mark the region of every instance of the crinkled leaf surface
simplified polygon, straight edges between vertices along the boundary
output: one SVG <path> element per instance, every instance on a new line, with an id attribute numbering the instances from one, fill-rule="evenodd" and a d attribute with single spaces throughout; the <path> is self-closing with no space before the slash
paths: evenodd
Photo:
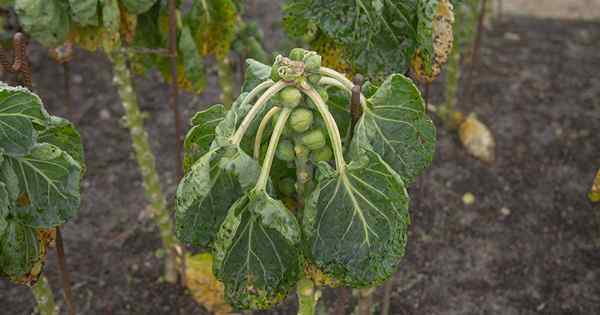
<path id="1" fill-rule="evenodd" d="M 184 144 L 184 169 L 186 173 L 194 163 L 198 159 L 209 151 L 211 144 L 215 137 L 215 127 L 225 118 L 225 107 L 221 104 L 217 104 L 195 114 L 191 121 L 193 126 L 187 133 Z"/>
<path id="2" fill-rule="evenodd" d="M 128 12 L 134 15 L 138 15 L 143 13 L 149 10 L 154 4 L 158 0 L 121 0 Z"/>
<path id="3" fill-rule="evenodd" d="M 53 145 L 44 143 L 34 146 L 28 155 L 20 157 L 14 157 L 6 156 L 2 166 L 2 172 L 0 180 L 7 184 L 11 198 L 10 202 L 15 204 L 14 215 L 19 222 L 32 227 L 50 228 L 64 223 L 75 215 L 79 207 L 80 199 L 79 186 L 81 169 L 78 163 L 65 152 Z"/>
<path id="4" fill-rule="evenodd" d="M 48 122 L 48 127 L 39 133 L 38 140 L 39 143 L 48 143 L 56 146 L 67 153 L 84 169 L 84 153 L 80 135 L 72 123 L 65 119 L 55 116 L 51 116 Z"/>
<path id="5" fill-rule="evenodd" d="M 389 77 L 367 101 L 367 107 L 363 109 L 363 115 L 357 124 L 351 146 L 351 153 L 358 158 L 364 148 L 369 148 L 378 153 L 402 178 L 405 183 L 409 184 L 431 164 L 435 148 L 436 132 L 432 120 L 428 117 L 423 99 L 419 91 L 411 80 L 400 74 L 396 74 Z"/>
<path id="6" fill-rule="evenodd" d="M 67 1 L 59 0 L 15 0 L 15 9 L 19 17 L 19 21 L 28 34 L 45 46 L 50 47 L 60 46 L 67 38 L 69 32 L 70 24 L 69 10 Z"/>
<path id="7" fill-rule="evenodd" d="M 273 199 L 264 192 L 252 191 L 240 198 L 230 209 L 227 217 L 218 234 L 214 252 L 215 274 L 224 284 L 226 300 L 236 308 L 247 309 L 264 309 L 269 308 L 284 299 L 300 277 L 302 261 L 298 247 L 300 239 L 300 228 L 296 219 L 289 211 L 281 201 Z"/>
<path id="8" fill-rule="evenodd" d="M 36 95 L 21 87 L 10 87 L 6 85 L 0 85 L 0 146 L 6 154 L 17 156 L 27 154 L 36 141 L 37 135 L 33 124 L 44 125 L 48 116 L 42 106 L 42 102 Z"/>
<path id="9" fill-rule="evenodd" d="M 409 200 L 404 184 L 398 175 L 375 153 L 366 149 L 360 160 L 351 162 L 345 171 L 339 172 L 333 169 L 326 163 L 319 164 L 319 175 L 317 188 L 307 198 L 303 221 L 305 253 L 319 269 L 329 276 L 340 281 L 342 285 L 357 287 L 375 286 L 384 281 L 392 274 L 404 253 L 407 237 L 407 229 L 409 222 L 408 206 Z"/>
<path id="10" fill-rule="evenodd" d="M 82 25 L 89 25 L 96 26 L 99 24 L 98 9 L 98 4 L 99 0 L 69 0 L 69 3 L 71 12 L 71 16 L 74 21 Z"/>
<path id="11" fill-rule="evenodd" d="M 9 220 L 7 228 L 0 235 L 0 275 L 9 277 L 13 279 L 22 277 L 30 273 L 36 264 L 43 258 L 44 252 L 40 245 L 41 245 L 37 238 L 35 229 L 24 225 L 14 220 Z"/>
<path id="12" fill-rule="evenodd" d="M 182 241 L 193 245 L 208 247 L 212 245 L 219 227 L 227 215 L 227 211 L 232 204 L 243 195 L 243 193 L 256 183 L 260 170 L 258 163 L 237 147 L 229 146 L 227 147 L 216 147 L 210 150 L 194 164 L 178 186 L 176 200 L 176 236 Z"/>

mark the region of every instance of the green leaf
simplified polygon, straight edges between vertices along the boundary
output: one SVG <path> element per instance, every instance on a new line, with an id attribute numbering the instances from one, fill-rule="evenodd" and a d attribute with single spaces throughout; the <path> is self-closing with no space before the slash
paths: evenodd
<path id="1" fill-rule="evenodd" d="M 37 238 L 35 229 L 31 228 L 13 220 L 9 220 L 7 228 L 0 235 L 0 275 L 6 276 L 14 279 L 22 277 L 31 272 L 35 265 L 43 258 L 44 252 Z"/>
<path id="2" fill-rule="evenodd" d="M 38 138 L 38 142 L 43 143 L 48 143 L 56 146 L 67 153 L 84 169 L 84 153 L 80 135 L 72 123 L 65 119 L 55 116 L 51 116 L 47 128 L 40 132 Z"/>
<path id="3" fill-rule="evenodd" d="M 340 173 L 324 162 L 318 165 L 319 175 L 317 188 L 307 197 L 303 221 L 306 254 L 321 271 L 348 286 L 355 287 L 376 286 L 391 276 L 404 253 L 407 237 L 407 229 L 409 222 L 408 206 L 409 200 L 404 184 L 397 174 L 374 152 L 365 150 L 361 159 L 350 163 L 345 171 Z"/>
<path id="4" fill-rule="evenodd" d="M 284 299 L 301 276 L 302 259 L 297 246 L 300 240 L 300 228 L 296 219 L 284 205 L 281 201 L 273 199 L 264 192 L 252 191 L 240 198 L 231 208 L 218 234 L 214 252 L 214 269 L 216 277 L 224 283 L 226 301 L 236 308 L 245 309 L 268 309 Z"/>
<path id="5" fill-rule="evenodd" d="M 209 151 L 194 164 L 178 186 L 176 197 L 176 235 L 179 240 L 194 246 L 210 247 L 220 226 L 224 219 L 230 206 L 246 191 L 255 184 L 261 169 L 256 161 L 236 147 L 229 146 L 227 147 L 215 147 Z"/>
<path id="6" fill-rule="evenodd" d="M 70 28 L 70 19 L 69 15 L 68 2 L 60 0 L 15 0 L 15 9 L 20 23 L 28 34 L 45 46 L 50 47 L 55 47 L 61 45 L 67 38 Z"/>
<path id="7" fill-rule="evenodd" d="M 214 105 L 203 111 L 201 111 L 195 114 L 191 121 L 193 126 L 188 132 L 185 138 L 184 145 L 184 169 L 186 173 L 190 168 L 200 157 L 208 152 L 215 137 L 215 127 L 225 118 L 225 107 L 221 104 Z"/>
<path id="8" fill-rule="evenodd" d="M 329 97 L 326 103 L 327 103 L 328 107 L 336 122 L 340 132 L 340 135 L 344 138 L 350 128 L 351 120 L 350 105 L 350 95 L 347 91 L 337 87 L 332 86 L 327 89 Z"/>
<path id="9" fill-rule="evenodd" d="M 36 141 L 37 135 L 33 124 L 44 125 L 48 115 L 43 108 L 42 103 L 38 96 L 21 87 L 12 87 L 2 84 L 0 87 L 0 146 L 6 154 L 17 156 L 27 154 Z"/>
<path id="10" fill-rule="evenodd" d="M 223 58 L 228 54 L 231 44 L 235 37 L 236 29 L 237 10 L 232 0 L 204 0 L 202 1 L 194 1 L 190 10 L 185 19 L 185 24 L 190 27 L 198 48 L 203 57 L 212 53 L 219 58 Z"/>
<path id="11" fill-rule="evenodd" d="M 9 214 L 9 205 L 10 207 L 9 200 L 8 191 L 6 190 L 6 186 L 4 183 L 0 182 L 0 235 L 3 235 L 4 231 L 8 227 L 8 223 L 7 218 Z"/>
<path id="12" fill-rule="evenodd" d="M 253 59 L 246 59 L 245 68 L 244 81 L 242 87 L 242 92 L 249 92 L 261 83 L 265 81 L 270 79 L 271 75 L 271 67 Z"/>
<path id="13" fill-rule="evenodd" d="M 371 149 L 379 154 L 402 178 L 405 183 L 410 183 L 430 165 L 434 156 L 436 132 L 434 124 L 426 113 L 424 101 L 418 89 L 411 80 L 402 75 L 397 74 L 387 78 L 374 95 L 367 100 L 368 106 L 363 109 L 363 114 L 356 127 L 351 147 L 352 156 L 359 157 L 364 148 Z"/>
<path id="14" fill-rule="evenodd" d="M 85 26 L 86 25 L 96 26 L 99 24 L 98 11 L 98 0 L 69 0 L 69 3 L 71 11 L 71 16 L 73 21 Z"/>
<path id="15" fill-rule="evenodd" d="M 285 10 L 285 25 L 292 34 L 296 33 L 295 29 L 302 29 L 301 25 L 312 24 L 318 26 L 318 30 L 326 37 L 330 38 L 343 47 L 345 59 L 353 65 L 354 71 L 373 77 L 394 73 L 404 73 L 409 67 L 411 59 L 415 52 L 418 45 L 417 36 L 417 2 L 426 0 L 392 1 L 386 0 L 364 1 L 289 0 Z"/>
<path id="16" fill-rule="evenodd" d="M 150 9 L 157 1 L 158 0 L 121 0 L 127 10 L 127 12 L 134 15 L 138 15 L 144 13 Z"/>
<path id="17" fill-rule="evenodd" d="M 204 65 L 189 27 L 185 26 L 182 30 L 179 40 L 179 48 L 182 54 L 183 58 L 182 58 L 184 67 L 185 77 L 191 81 L 192 87 L 192 91 L 198 93 L 202 91 L 206 85 L 206 80 L 204 72 Z"/>
<path id="18" fill-rule="evenodd" d="M 64 223 L 75 215 L 79 207 L 80 200 L 79 185 L 81 168 L 75 160 L 56 146 L 46 143 L 35 145 L 29 155 L 18 157 L 6 156 L 2 166 L 2 172 L 0 180 L 7 184 L 12 203 L 16 204 L 14 214 L 17 220 L 28 226 L 50 228 Z"/>

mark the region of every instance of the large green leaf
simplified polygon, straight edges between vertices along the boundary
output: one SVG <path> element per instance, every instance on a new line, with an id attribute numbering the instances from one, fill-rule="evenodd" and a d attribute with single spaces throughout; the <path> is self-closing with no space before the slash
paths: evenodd
<path id="1" fill-rule="evenodd" d="M 37 135 L 33 124 L 44 125 L 48 115 L 43 108 L 41 100 L 36 95 L 21 87 L 12 87 L 2 84 L 0 87 L 0 146 L 6 154 L 17 156 L 27 154 L 36 141 Z"/>
<path id="2" fill-rule="evenodd" d="M 51 116 L 49 120 L 47 128 L 43 130 L 39 133 L 38 140 L 39 143 L 48 143 L 56 146 L 67 153 L 84 169 L 84 153 L 80 135 L 72 123 L 65 119 L 55 116 Z"/>
<path id="3" fill-rule="evenodd" d="M 264 192 L 251 191 L 240 198 L 229 210 L 228 215 L 218 234 L 214 252 L 214 269 L 216 277 L 224 283 L 226 300 L 236 308 L 247 309 L 268 309 L 285 298 L 290 290 L 300 278 L 302 262 L 300 252 L 297 246 L 300 240 L 300 228 L 296 219 L 289 211 L 281 201 L 273 199 Z"/>
<path id="4" fill-rule="evenodd" d="M 256 161 L 236 147 L 229 146 L 227 147 L 215 147 L 209 151 L 194 164 L 178 186 L 176 200 L 176 232 L 177 238 L 184 242 L 197 246 L 209 247 L 214 242 L 215 236 L 231 205 L 242 196 L 245 191 L 255 184 L 259 174 L 260 168 Z"/>
<path id="5" fill-rule="evenodd" d="M 127 10 L 127 12 L 134 15 L 138 15 L 143 13 L 149 10 L 157 1 L 158 0 L 121 0 Z"/>
<path id="6" fill-rule="evenodd" d="M 402 73 L 408 69 L 410 61 L 418 46 L 417 31 L 417 3 L 424 0 L 394 1 L 386 0 L 364 1 L 291 0 L 287 4 L 285 10 L 286 16 L 284 22 L 287 30 L 293 34 L 297 33 L 296 29 L 308 29 L 307 24 L 312 24 L 318 26 L 318 30 L 327 37 L 332 39 L 343 48 L 346 59 L 355 67 L 355 71 L 372 76 L 388 74 L 397 72 Z"/>
<path id="7" fill-rule="evenodd" d="M 64 223 L 75 215 L 79 207 L 80 200 L 79 185 L 81 169 L 78 163 L 65 152 L 53 145 L 44 143 L 34 146 L 30 154 L 20 157 L 14 157 L 6 156 L 2 166 L 2 172 L 0 180 L 8 185 L 7 189 L 11 198 L 10 203 L 16 205 L 14 213 L 17 220 L 26 225 L 33 227 L 51 228 Z"/>
<path id="8" fill-rule="evenodd" d="M 418 89 L 411 80 L 402 75 L 398 74 L 387 78 L 374 95 L 367 100 L 368 106 L 364 110 L 363 114 L 356 127 L 351 147 L 352 154 L 356 157 L 360 156 L 363 148 L 370 148 L 379 154 L 401 176 L 405 183 L 409 184 L 431 164 L 435 148 L 436 131 L 433 123 L 426 113 L 424 101 Z"/>
<path id="9" fill-rule="evenodd" d="M 208 152 L 215 137 L 215 127 L 225 118 L 225 107 L 221 104 L 217 104 L 195 114 L 191 121 L 193 126 L 188 132 L 185 138 L 184 147 L 184 169 L 186 173 L 190 168 L 200 157 Z"/>
<path id="10" fill-rule="evenodd" d="M 13 279 L 22 277 L 31 272 L 34 267 L 43 257 L 43 251 L 37 238 L 35 229 L 24 225 L 14 220 L 9 220 L 7 228 L 0 235 L 0 275 L 9 277 Z"/>
<path id="11" fill-rule="evenodd" d="M 98 9 L 98 4 L 99 0 L 69 0 L 69 3 L 71 12 L 71 16 L 74 21 L 82 25 L 89 25 L 96 26 L 99 24 Z"/>
<path id="12" fill-rule="evenodd" d="M 67 38 L 70 28 L 70 19 L 69 15 L 68 2 L 61 0 L 15 0 L 15 9 L 19 18 L 20 23 L 28 34 L 45 46 L 52 47 L 61 45 Z"/>
<path id="13" fill-rule="evenodd" d="M 407 229 L 409 222 L 408 206 L 409 200 L 404 184 L 398 175 L 374 152 L 365 150 L 360 160 L 351 162 L 343 172 L 335 171 L 326 162 L 319 165 L 319 175 L 317 188 L 307 197 L 303 223 L 306 254 L 318 268 L 344 285 L 355 287 L 366 287 L 376 285 L 386 280 L 394 271 L 404 253 L 407 237 Z"/>

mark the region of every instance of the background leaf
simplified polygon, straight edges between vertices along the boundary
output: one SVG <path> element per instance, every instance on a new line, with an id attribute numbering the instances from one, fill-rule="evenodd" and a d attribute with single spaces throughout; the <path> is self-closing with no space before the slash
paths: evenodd
<path id="1" fill-rule="evenodd" d="M 19 17 L 19 21 L 27 33 L 38 41 L 43 45 L 49 47 L 55 47 L 61 45 L 66 40 L 69 33 L 70 25 L 68 2 L 60 0 L 15 0 L 15 9 Z"/>
<path id="2" fill-rule="evenodd" d="M 85 26 L 86 25 L 96 26 L 99 24 L 98 7 L 98 0 L 69 0 L 71 15 L 73 21 Z"/>
<path id="3" fill-rule="evenodd" d="M 121 0 L 123 4 L 129 13 L 134 15 L 138 15 L 143 13 L 149 10 L 157 1 L 158 0 Z"/>
<path id="4" fill-rule="evenodd" d="M 194 1 L 191 9 L 185 19 L 186 23 L 191 29 L 193 35 L 197 46 L 202 56 L 213 54 L 219 58 L 223 58 L 228 54 L 231 43 L 235 39 L 237 12 L 234 2 L 230 0 L 205 0 L 203 1 Z"/>

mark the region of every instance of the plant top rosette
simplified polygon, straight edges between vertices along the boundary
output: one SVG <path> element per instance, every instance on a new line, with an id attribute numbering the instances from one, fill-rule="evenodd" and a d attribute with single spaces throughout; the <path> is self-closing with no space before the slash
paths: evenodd
<path id="1" fill-rule="evenodd" d="M 352 132 L 349 106 L 353 84 L 343 74 L 321 66 L 321 57 L 315 52 L 296 48 L 286 57 L 278 56 L 271 67 L 249 59 L 241 94 L 228 112 L 222 105 L 215 105 L 195 115 L 185 141 L 185 176 L 178 186 L 176 202 L 176 235 L 182 241 L 211 251 L 214 257 L 214 274 L 224 283 L 226 300 L 237 309 L 267 309 L 280 302 L 303 277 L 319 284 L 351 286 L 357 288 L 376 286 L 390 277 L 404 255 L 409 221 L 407 186 L 431 163 L 435 144 L 435 127 L 426 113 L 423 99 L 411 80 L 400 74 L 392 74 L 378 88 L 367 83 L 361 95 L 362 116 Z"/>

